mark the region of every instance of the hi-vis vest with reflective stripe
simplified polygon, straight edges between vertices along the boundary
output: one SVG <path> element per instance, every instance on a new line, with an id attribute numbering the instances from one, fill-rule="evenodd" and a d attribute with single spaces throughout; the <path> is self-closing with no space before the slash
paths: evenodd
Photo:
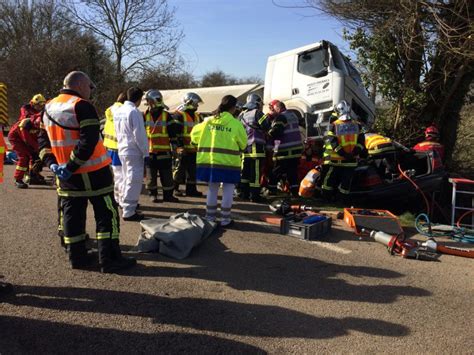
<path id="1" fill-rule="evenodd" d="M 147 112 L 145 116 L 145 126 L 147 134 L 149 145 L 149 153 L 170 152 L 170 141 L 167 130 L 168 112 L 162 110 L 162 112 L 155 122 L 150 112 Z"/>
<path id="2" fill-rule="evenodd" d="M 43 118 L 44 125 L 48 135 L 51 145 L 52 152 L 60 165 L 68 163 L 69 160 L 78 161 L 74 158 L 73 151 L 79 140 L 80 136 L 80 124 L 77 119 L 75 111 L 75 105 L 83 99 L 79 97 L 67 94 L 61 94 L 47 103 L 45 109 L 46 113 Z M 80 168 L 75 171 L 74 174 L 85 173 L 98 170 L 110 164 L 111 161 L 107 154 L 101 138 L 99 136 L 99 140 L 96 145 L 92 155 L 86 162 L 82 163 Z"/>
<path id="3" fill-rule="evenodd" d="M 351 154 L 358 143 L 358 137 L 360 133 L 359 125 L 352 120 L 348 121 L 338 120 L 333 123 L 334 127 L 334 132 L 330 131 L 328 132 L 328 136 L 333 136 L 337 137 L 338 145 L 347 153 Z M 325 161 L 340 162 L 346 160 L 334 150 L 330 143 L 326 141 L 324 156 Z M 350 165 L 357 164 L 351 162 Z"/>
<path id="4" fill-rule="evenodd" d="M 190 134 L 194 126 L 198 124 L 200 120 L 200 117 L 198 113 L 194 113 L 194 117 L 190 115 L 184 111 L 183 111 L 179 113 L 182 115 L 183 119 L 183 125 L 184 125 L 182 134 L 184 146 L 187 151 L 191 151 L 193 152 L 197 151 L 195 146 L 191 144 Z"/>
<path id="5" fill-rule="evenodd" d="M 108 149 L 117 151 L 118 149 L 117 137 L 116 136 L 113 118 L 113 115 L 116 109 L 123 105 L 123 104 L 119 102 L 115 102 L 112 106 L 108 107 L 105 112 L 106 120 L 104 127 L 104 140 L 103 145 Z"/>
<path id="6" fill-rule="evenodd" d="M 303 146 L 299 126 L 298 119 L 296 115 L 290 111 L 285 111 L 281 114 L 287 119 L 287 123 L 284 129 L 283 135 L 280 141 L 275 140 L 274 147 L 274 154 L 273 159 L 278 160 L 296 158 L 300 158 L 303 150 Z"/>
<path id="7" fill-rule="evenodd" d="M 394 150 L 393 144 L 390 138 L 374 133 L 365 133 L 365 146 L 367 150 L 370 155 L 378 154 Z"/>

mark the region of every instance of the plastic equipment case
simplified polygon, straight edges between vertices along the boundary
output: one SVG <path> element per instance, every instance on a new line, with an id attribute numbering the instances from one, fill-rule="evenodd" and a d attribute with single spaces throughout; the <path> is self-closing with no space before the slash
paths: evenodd
<path id="1" fill-rule="evenodd" d="M 332 218 L 327 216 L 325 220 L 320 221 L 310 224 L 305 224 L 302 222 L 295 222 L 295 216 L 290 216 L 282 219 L 280 223 L 280 234 L 292 236 L 300 239 L 307 240 L 316 240 L 321 238 L 328 234 L 331 229 L 332 222 Z"/>

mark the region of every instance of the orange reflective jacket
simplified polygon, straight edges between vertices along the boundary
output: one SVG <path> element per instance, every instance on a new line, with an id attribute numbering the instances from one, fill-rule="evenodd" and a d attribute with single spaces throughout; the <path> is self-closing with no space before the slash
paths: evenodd
<path id="1" fill-rule="evenodd" d="M 163 111 L 158 118 L 154 121 L 150 112 L 145 113 L 145 126 L 147 134 L 149 145 L 149 153 L 168 152 L 171 150 L 170 145 L 170 141 L 167 129 L 168 116 L 169 116 L 168 112 Z"/>
<path id="2" fill-rule="evenodd" d="M 46 108 L 43 122 L 51 144 L 52 151 L 59 165 L 67 164 L 69 160 L 74 160 L 73 151 L 79 141 L 81 125 L 87 125 L 87 120 L 78 121 L 76 116 L 75 105 L 84 99 L 77 96 L 66 94 L 61 94 L 46 104 Z M 107 154 L 101 137 L 99 138 L 92 155 L 87 161 L 82 163 L 79 169 L 75 170 L 74 174 L 85 173 L 98 170 L 110 164 L 111 161 Z"/>

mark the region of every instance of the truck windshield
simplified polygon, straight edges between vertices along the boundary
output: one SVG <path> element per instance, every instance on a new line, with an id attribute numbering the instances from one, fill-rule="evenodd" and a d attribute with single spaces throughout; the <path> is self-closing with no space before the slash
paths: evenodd
<path id="1" fill-rule="evenodd" d="M 298 56 L 298 72 L 302 74 L 314 77 L 319 77 L 327 75 L 328 57 L 328 53 L 326 48 L 320 47 L 320 48 L 303 53 Z"/>

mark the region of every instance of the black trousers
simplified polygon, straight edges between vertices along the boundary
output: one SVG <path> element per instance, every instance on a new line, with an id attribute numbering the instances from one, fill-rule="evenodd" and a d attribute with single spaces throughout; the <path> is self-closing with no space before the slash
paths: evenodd
<path id="1" fill-rule="evenodd" d="M 242 193 L 244 197 L 248 197 L 250 193 L 250 195 L 255 196 L 259 196 L 261 187 L 260 182 L 261 174 L 264 163 L 265 158 L 248 157 L 244 157 L 243 162 L 242 170 L 240 187 Z"/>
<path id="2" fill-rule="evenodd" d="M 158 175 L 159 173 L 160 180 L 164 196 L 169 190 L 171 194 L 175 186 L 174 185 L 172 171 L 172 160 L 171 156 L 164 155 L 150 154 L 150 155 L 146 169 L 146 188 L 149 192 L 150 195 L 156 196 L 158 188 L 157 183 Z"/>
<path id="3" fill-rule="evenodd" d="M 193 153 L 185 152 L 181 157 L 178 164 L 173 176 L 176 190 L 180 183 L 181 184 L 186 183 L 186 190 L 196 190 L 196 158 L 197 154 Z"/>
<path id="4" fill-rule="evenodd" d="M 299 187 L 298 175 L 298 168 L 299 158 L 292 158 L 288 159 L 283 159 L 273 160 L 273 168 L 270 175 L 269 182 L 268 186 L 270 190 L 276 190 L 278 182 L 286 176 L 286 178 L 289 184 L 291 193 L 294 195 L 297 195 Z"/>
<path id="5" fill-rule="evenodd" d="M 327 165 L 323 165 L 321 175 L 323 195 L 328 196 L 334 196 L 338 189 L 343 195 L 348 195 L 350 191 L 351 187 L 352 179 L 354 173 L 355 167 L 340 166 L 325 164 Z"/>
<path id="6" fill-rule="evenodd" d="M 113 192 L 102 195 L 89 197 L 69 197 L 61 196 L 60 200 L 62 215 L 62 228 L 64 235 L 63 239 L 66 246 L 78 243 L 84 243 L 86 236 L 86 219 L 88 202 L 92 202 L 96 224 L 96 236 L 98 240 L 110 239 L 114 239 L 118 241 L 120 230 L 120 223 L 117 205 L 114 198 Z"/>

